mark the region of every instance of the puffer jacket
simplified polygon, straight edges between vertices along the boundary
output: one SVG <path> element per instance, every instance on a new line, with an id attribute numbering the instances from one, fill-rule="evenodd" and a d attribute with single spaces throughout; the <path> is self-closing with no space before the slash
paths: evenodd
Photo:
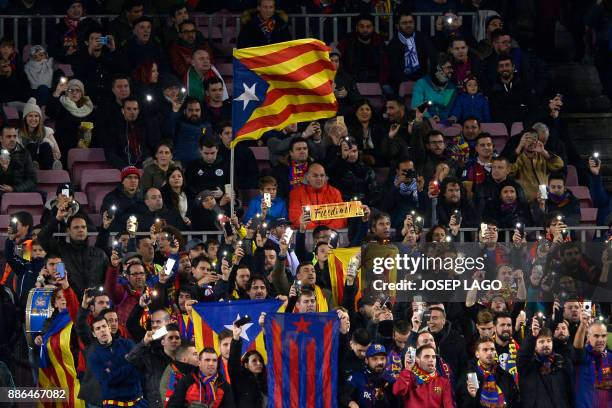
<path id="1" fill-rule="evenodd" d="M 308 185 L 300 185 L 293 189 L 290 194 L 289 205 L 289 218 L 294 228 L 299 229 L 299 221 L 302 211 L 303 206 L 337 203 L 340 203 L 344 201 L 339 190 L 326 183 L 321 189 L 317 190 Z M 312 230 L 318 225 L 326 225 L 334 229 L 341 229 L 347 227 L 347 218 L 338 219 L 319 221 L 312 221 L 308 224 L 307 229 Z"/>

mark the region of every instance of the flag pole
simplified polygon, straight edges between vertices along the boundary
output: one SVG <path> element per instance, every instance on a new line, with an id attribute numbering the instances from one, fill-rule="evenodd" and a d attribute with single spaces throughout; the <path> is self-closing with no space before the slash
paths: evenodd
<path id="1" fill-rule="evenodd" d="M 235 146 L 230 147 L 230 182 L 232 194 L 233 195 L 235 190 L 234 189 L 234 156 Z M 234 196 L 230 197 L 230 216 L 231 218 L 234 214 Z"/>

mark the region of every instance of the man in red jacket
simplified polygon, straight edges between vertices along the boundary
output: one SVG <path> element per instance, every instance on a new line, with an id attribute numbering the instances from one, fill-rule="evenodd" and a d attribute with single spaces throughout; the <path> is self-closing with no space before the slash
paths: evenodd
<path id="1" fill-rule="evenodd" d="M 412 367 L 408 367 L 402 372 L 393 386 L 393 394 L 402 398 L 404 408 L 455 408 L 455 403 L 453 399 L 450 379 L 439 375 L 436 369 L 436 353 L 435 348 L 431 345 L 427 344 L 418 348 L 416 352 L 416 363 Z"/>
<path id="2" fill-rule="evenodd" d="M 304 208 L 313 205 L 340 203 L 344 201 L 339 190 L 331 186 L 327 182 L 327 178 L 324 167 L 318 163 L 314 163 L 309 166 L 306 176 L 306 180 L 307 184 L 301 185 L 291 190 L 289 198 L 289 218 L 294 228 L 298 229 L 300 224 L 300 218 L 304 209 L 308 212 L 309 208 Z M 319 225 L 325 225 L 336 230 L 347 227 L 347 219 L 332 219 L 334 220 L 313 221 L 308 223 L 307 228 L 310 231 Z"/>

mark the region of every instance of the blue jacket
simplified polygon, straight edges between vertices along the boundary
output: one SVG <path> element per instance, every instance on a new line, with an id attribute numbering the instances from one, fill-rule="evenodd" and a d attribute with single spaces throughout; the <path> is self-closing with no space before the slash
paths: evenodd
<path id="1" fill-rule="evenodd" d="M 609 195 L 605 188 L 600 175 L 595 176 L 591 174 L 589 178 L 589 188 L 593 205 L 594 207 L 598 208 L 597 217 L 597 225 L 605 225 L 607 216 L 612 212 L 612 200 L 610 200 Z"/>
<path id="2" fill-rule="evenodd" d="M 97 343 L 87 356 L 87 367 L 91 369 L 100 384 L 102 400 L 111 399 L 122 401 L 129 401 L 141 397 L 143 393 L 141 385 L 141 376 L 139 370 L 132 364 L 127 361 L 125 357 L 134 347 L 134 343 L 130 340 L 121 338 L 113 339 L 112 345 L 108 346 Z"/>
<path id="3" fill-rule="evenodd" d="M 200 159 L 199 142 L 200 138 L 204 135 L 212 135 L 213 132 L 209 122 L 199 122 L 193 123 L 182 118 L 180 113 L 172 112 L 169 117 L 163 134 L 173 139 L 174 143 L 173 159 L 182 163 L 184 168 L 191 162 Z"/>
<path id="4" fill-rule="evenodd" d="M 368 408 L 373 408 L 383 406 L 397 406 L 397 400 L 392 393 L 392 389 L 395 379 L 390 373 L 385 370 L 380 374 L 376 374 L 365 367 L 360 370 L 352 372 L 346 380 L 346 383 L 341 392 L 340 400 L 342 404 L 348 405 L 349 401 L 356 401 L 359 407 Z"/>
<path id="5" fill-rule="evenodd" d="M 278 197 L 272 200 L 272 207 L 268 210 L 265 222 L 270 223 L 273 219 L 280 218 L 288 218 L 288 212 L 286 204 L 284 200 Z M 261 202 L 263 198 L 262 193 L 251 200 L 249 204 L 248 208 L 244 216 L 244 220 L 243 221 L 245 224 L 251 219 L 258 213 L 261 213 Z"/>
<path id="6" fill-rule="evenodd" d="M 479 93 L 474 95 L 470 95 L 466 93 L 460 93 L 456 99 L 450 113 L 450 116 L 455 116 L 458 123 L 463 123 L 464 120 L 469 117 L 476 117 L 480 123 L 484 123 L 491 122 L 491 117 L 488 99 L 483 94 Z"/>

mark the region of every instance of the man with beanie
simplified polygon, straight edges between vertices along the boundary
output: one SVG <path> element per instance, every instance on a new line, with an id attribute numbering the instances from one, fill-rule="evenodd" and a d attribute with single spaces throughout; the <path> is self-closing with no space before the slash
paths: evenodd
<path id="1" fill-rule="evenodd" d="M 118 48 L 123 47 L 133 35 L 134 21 L 143 16 L 144 10 L 144 0 L 128 0 L 123 3 L 123 11 L 119 16 L 110 22 L 109 29 L 115 39 L 115 43 Z"/>
<path id="2" fill-rule="evenodd" d="M 33 166 L 32 159 L 28 151 L 18 142 L 17 129 L 11 125 L 7 124 L 2 127 L 1 133 L 0 146 L 2 150 L 7 152 L 0 152 L 0 194 L 7 192 L 29 192 L 34 191 L 37 183 L 36 172 Z"/>
<path id="3" fill-rule="evenodd" d="M 124 217 L 123 215 L 128 208 L 133 207 L 142 201 L 140 193 L 140 174 L 137 168 L 133 166 L 129 166 L 122 169 L 121 174 L 121 183 L 104 197 L 101 207 L 101 213 L 108 212 L 110 216 L 114 212 L 115 216 L 110 228 L 111 231 L 120 231 L 125 229 Z"/>
<path id="4" fill-rule="evenodd" d="M 414 86 L 411 107 L 415 109 L 426 102 L 431 101 L 432 103 L 425 112 L 424 116 L 433 118 L 435 122 L 445 121 L 449 115 L 457 93 L 457 89 L 454 83 L 450 81 L 453 75 L 453 66 L 451 57 L 446 54 L 440 54 L 438 58 L 437 63 L 430 74 L 418 80 Z"/>
<path id="5" fill-rule="evenodd" d="M 141 167 L 144 160 L 154 154 L 155 148 L 161 139 L 161 135 L 158 120 L 154 117 L 141 118 L 139 102 L 134 96 L 129 96 L 122 101 L 122 111 L 123 120 L 110 124 L 109 128 L 109 132 L 105 137 L 103 142 L 107 160 L 114 168 L 121 169 L 127 166 L 137 166 Z"/>
<path id="6" fill-rule="evenodd" d="M 166 56 L 157 39 L 153 34 L 153 19 L 147 16 L 141 16 L 133 21 L 133 35 L 122 48 L 118 49 L 118 62 L 122 72 L 131 73 L 140 64 L 151 62 L 155 62 L 160 72 L 169 72 Z"/>

